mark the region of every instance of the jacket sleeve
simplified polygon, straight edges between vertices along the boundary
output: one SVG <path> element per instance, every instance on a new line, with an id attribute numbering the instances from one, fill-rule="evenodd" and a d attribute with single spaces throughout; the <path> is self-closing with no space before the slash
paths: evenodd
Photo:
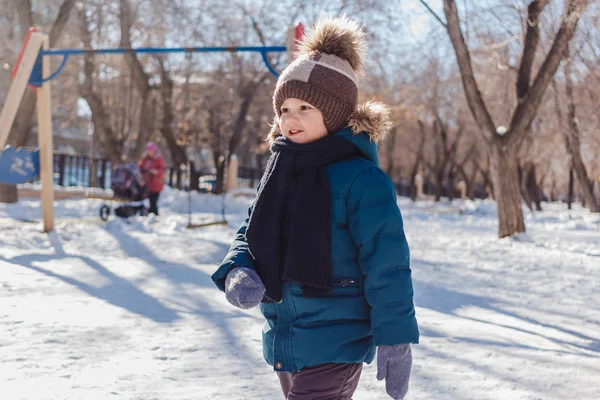
<path id="1" fill-rule="evenodd" d="M 251 206 L 248 212 L 248 216 L 238 230 L 231 246 L 226 256 L 217 270 L 212 276 L 212 280 L 219 289 L 224 292 L 225 280 L 228 273 L 234 266 L 241 266 L 253 269 L 255 269 L 255 262 L 249 250 L 246 235 L 246 231 L 252 208 Z"/>
<path id="2" fill-rule="evenodd" d="M 166 168 L 166 164 L 164 158 L 161 156 L 157 161 L 157 167 L 156 165 L 157 173 L 155 176 L 154 174 L 154 179 L 161 184 L 163 184 L 164 180 L 164 176 Z"/>
<path id="3" fill-rule="evenodd" d="M 159 173 L 163 173 L 164 174 L 165 169 L 166 171 L 166 166 L 165 159 L 162 157 L 160 157 L 158 161 L 158 168 Z"/>
<path id="4" fill-rule="evenodd" d="M 418 343 L 419 335 L 413 300 L 413 288 L 411 274 L 409 249 L 403 228 L 403 221 L 398 207 L 394 186 L 386 174 L 377 167 L 373 166 L 360 172 L 351 186 L 348 202 L 348 225 L 350 233 L 358 249 L 358 261 L 365 278 L 365 296 L 371 308 L 371 323 L 375 346 L 414 343 Z"/>

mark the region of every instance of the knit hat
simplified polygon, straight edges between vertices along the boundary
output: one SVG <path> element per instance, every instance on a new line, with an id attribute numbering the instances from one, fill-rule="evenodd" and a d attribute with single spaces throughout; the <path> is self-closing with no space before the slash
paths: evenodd
<path id="1" fill-rule="evenodd" d="M 363 73 L 363 64 L 366 52 L 366 36 L 362 26 L 345 16 L 339 17 L 328 16 L 319 20 L 314 26 L 310 34 L 301 39 L 297 58 L 283 71 L 278 80 L 273 97 L 273 105 L 276 116 L 275 125 L 278 125 L 278 120 L 281 115 L 280 107 L 287 98 L 296 98 L 306 101 L 320 110 L 323 115 L 324 123 L 329 133 L 333 133 L 347 125 L 349 117 L 356 109 L 358 97 L 358 81 Z"/>
<path id="2" fill-rule="evenodd" d="M 145 147 L 146 152 L 147 151 L 151 151 L 157 153 L 159 149 L 157 144 L 153 142 L 148 142 Z"/>

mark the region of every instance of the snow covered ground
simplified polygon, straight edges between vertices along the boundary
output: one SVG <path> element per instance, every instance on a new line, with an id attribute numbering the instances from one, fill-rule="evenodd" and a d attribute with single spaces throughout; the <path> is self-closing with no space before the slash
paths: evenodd
<path id="1" fill-rule="evenodd" d="M 129 223 L 114 219 L 104 224 L 97 216 L 101 200 L 68 200 L 57 202 L 55 233 L 41 234 L 41 222 L 22 222 L 40 219 L 40 200 L 23 199 L 16 205 L 0 204 L 0 394 L 1 400 L 72 399 L 145 399 L 170 400 L 203 399 L 282 399 L 278 379 L 262 359 L 260 339 L 263 320 L 258 310 L 242 311 L 231 307 L 213 285 L 209 277 L 226 252 L 251 200 L 247 198 L 226 198 L 228 225 L 187 230 L 187 194 L 167 190 L 161 199 L 161 219 L 137 219 Z M 399 199 L 411 251 L 421 343 L 413 347 L 414 364 L 408 400 L 427 399 L 563 399 L 600 400 L 600 217 L 580 208 L 568 212 L 563 204 L 544 204 L 544 212 L 527 215 L 528 234 L 509 239 L 497 240 L 495 209 L 493 202 L 416 203 Z M 193 197 L 193 223 L 220 218 L 221 198 L 197 193 Z M 382 383 L 375 380 L 375 364 L 365 367 L 355 400 L 387 399 Z"/>

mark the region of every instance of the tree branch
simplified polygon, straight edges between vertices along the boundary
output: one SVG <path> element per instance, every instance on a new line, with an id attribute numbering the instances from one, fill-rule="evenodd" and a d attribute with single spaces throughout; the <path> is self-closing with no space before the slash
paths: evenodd
<path id="1" fill-rule="evenodd" d="M 65 0 L 61 5 L 57 16 L 51 28 L 49 35 L 49 46 L 53 48 L 67 22 L 69 18 L 71 11 L 75 4 L 75 0 Z"/>
<path id="2" fill-rule="evenodd" d="M 531 71 L 539 41 L 539 29 L 540 15 L 549 0 L 534 0 L 529 5 L 527 9 L 527 27 L 520 67 L 519 68 L 516 87 L 517 93 L 517 98 L 521 99 L 528 94 L 531 77 Z"/>
<path id="3" fill-rule="evenodd" d="M 576 30 L 581 14 L 589 4 L 589 0 L 569 0 L 568 10 L 555 37 L 553 44 L 536 77 L 528 93 L 518 104 L 512 116 L 508 131 L 503 139 L 509 142 L 515 137 L 522 137 L 527 130 L 534 118 L 546 89 L 556 72 L 561 61 L 565 56 L 568 45 Z"/>
<path id="4" fill-rule="evenodd" d="M 143 99 L 147 97 L 151 88 L 149 82 L 150 76 L 145 72 L 141 63 L 134 52 L 127 52 L 124 56 L 130 67 L 133 77 L 133 79 Z M 121 35 L 120 46 L 131 48 L 132 46 L 130 34 L 130 30 L 133 24 L 130 6 L 128 0 L 120 0 L 120 15 L 119 13 Z"/>
<path id="5" fill-rule="evenodd" d="M 263 33 L 259 26 L 257 21 L 256 20 L 246 8 L 242 5 L 240 6 L 243 12 L 250 20 L 252 24 L 253 29 L 257 35 L 260 41 L 263 46 L 266 46 L 266 41 Z"/>
<path id="6" fill-rule="evenodd" d="M 420 0 L 424 7 L 426 7 L 429 12 L 437 19 L 444 28 L 447 28 L 447 25 L 443 21 L 430 7 L 424 0 Z"/>
<path id="7" fill-rule="evenodd" d="M 19 22 L 21 28 L 20 30 L 21 36 L 21 40 L 24 40 L 29 28 L 34 26 L 32 7 L 31 0 L 23 0 L 18 2 L 18 6 L 17 6 Z"/>
<path id="8" fill-rule="evenodd" d="M 461 31 L 455 0 L 444 0 L 444 10 L 447 21 L 447 30 L 454 48 L 461 75 L 462 80 L 469 107 L 475 119 L 485 138 L 489 141 L 493 140 L 496 136 L 494 124 L 482 96 L 474 76 L 470 54 Z"/>

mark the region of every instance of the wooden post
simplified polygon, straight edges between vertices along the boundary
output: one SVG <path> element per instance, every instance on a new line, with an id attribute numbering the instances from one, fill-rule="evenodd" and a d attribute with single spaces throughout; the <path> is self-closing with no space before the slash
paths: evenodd
<path id="1" fill-rule="evenodd" d="M 457 187 L 460 191 L 462 200 L 465 200 L 467 196 L 467 189 L 465 181 L 459 181 L 457 185 L 456 185 Z"/>
<path id="2" fill-rule="evenodd" d="M 38 141 L 40 152 L 40 168 L 41 194 L 43 225 L 44 232 L 51 232 L 54 228 L 54 210 L 53 206 L 54 200 L 53 161 L 52 118 L 51 109 L 51 85 L 49 80 L 37 88 L 37 108 L 38 130 Z M 42 77 L 46 77 L 50 76 L 50 61 L 48 57 L 42 57 Z M 47 35 L 38 34 L 42 36 L 42 49 L 49 49 L 49 40 Z"/>
<path id="3" fill-rule="evenodd" d="M 421 175 L 422 174 L 417 174 L 415 178 L 415 183 L 417 192 L 416 195 L 416 199 L 422 198 L 421 197 L 423 193 L 423 179 Z"/>
<path id="4" fill-rule="evenodd" d="M 234 154 L 229 157 L 229 161 L 227 167 L 227 171 L 225 187 L 226 193 L 237 188 L 237 182 L 239 165 L 239 161 L 237 156 Z"/>
<path id="5" fill-rule="evenodd" d="M 288 64 L 292 63 L 295 59 L 296 52 L 298 45 L 298 43 L 302 38 L 304 34 L 304 26 L 300 22 L 297 26 L 293 26 L 289 27 L 287 32 L 286 39 L 287 56 L 288 60 Z"/>
<path id="6" fill-rule="evenodd" d="M 44 35 L 40 33 L 32 33 L 22 57 L 16 74 L 10 87 L 1 112 L 0 113 L 0 150 L 4 148 L 21 101 L 28 84 L 30 76 L 44 39 Z"/>

